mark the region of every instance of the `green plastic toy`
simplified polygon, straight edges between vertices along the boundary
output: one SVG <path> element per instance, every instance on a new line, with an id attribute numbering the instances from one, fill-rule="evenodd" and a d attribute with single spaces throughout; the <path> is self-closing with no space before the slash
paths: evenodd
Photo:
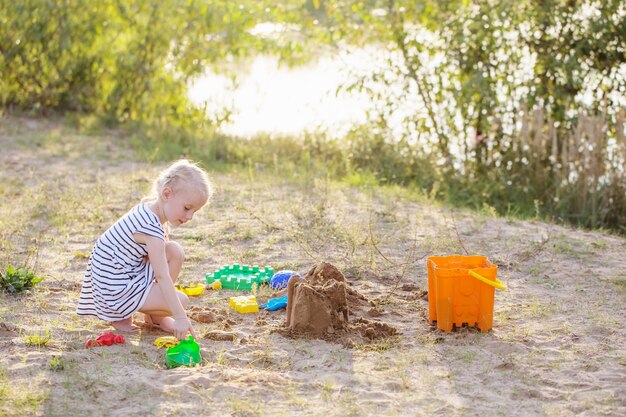
<path id="1" fill-rule="evenodd" d="M 183 340 L 177 345 L 166 350 L 166 354 L 165 363 L 168 368 L 173 368 L 181 366 L 194 366 L 200 363 L 201 360 L 200 349 L 199 345 L 194 340 L 193 336 L 189 336 L 187 340 Z"/>
<path id="2" fill-rule="evenodd" d="M 254 286 L 257 287 L 262 284 L 269 283 L 274 273 L 273 268 L 266 266 L 262 268 L 258 266 L 254 266 L 234 264 L 232 265 L 226 265 L 212 273 L 206 274 L 206 282 L 211 285 L 214 282 L 220 280 L 223 289 L 251 291 Z"/>

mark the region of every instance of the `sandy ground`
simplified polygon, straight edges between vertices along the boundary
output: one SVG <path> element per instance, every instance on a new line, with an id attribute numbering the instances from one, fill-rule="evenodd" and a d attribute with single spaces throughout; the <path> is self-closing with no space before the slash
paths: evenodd
<path id="1" fill-rule="evenodd" d="M 0 259 L 4 262 L 27 262 L 46 278 L 33 292 L 18 295 L 0 294 L 0 415 L 67 416 L 168 415 L 304 415 L 325 416 L 370 415 L 569 416 L 626 415 L 626 243 L 624 238 L 538 222 L 499 218 L 486 214 L 454 211 L 409 196 L 399 189 L 358 189 L 305 175 L 288 178 L 269 166 L 226 173 L 212 172 L 217 191 L 214 200 L 191 223 L 173 231 L 171 236 L 185 247 L 187 257 L 182 278 L 201 280 L 205 274 L 227 263 L 254 264 L 303 271 L 322 261 L 333 263 L 346 277 L 350 287 L 370 300 L 360 313 L 397 328 L 400 335 L 348 346 L 318 339 L 288 338 L 276 332 L 285 322 L 285 310 L 241 316 L 228 308 L 228 297 L 241 294 L 225 290 L 208 292 L 191 300 L 197 310 L 212 312 L 216 319 L 206 323 L 194 322 L 203 360 L 199 367 L 166 369 L 163 352 L 152 344 L 163 332 L 146 328 L 122 345 L 85 349 L 84 342 L 111 328 L 98 321 L 74 315 L 87 254 L 99 234 L 143 197 L 163 163 L 140 162 L 126 142 L 113 132 L 91 136 L 57 122 L 0 118 Z M 509 288 L 495 294 L 494 328 L 486 334 L 467 327 L 445 334 L 428 322 L 426 256 L 453 254 L 483 254 L 500 267 L 498 276 Z M 262 287 L 256 295 L 262 302 L 277 294 Z M 233 340 L 213 340 L 218 331 Z"/>

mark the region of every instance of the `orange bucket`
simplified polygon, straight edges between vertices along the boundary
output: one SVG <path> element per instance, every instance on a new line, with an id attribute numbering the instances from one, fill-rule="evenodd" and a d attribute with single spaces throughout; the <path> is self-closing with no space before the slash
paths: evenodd
<path id="1" fill-rule="evenodd" d="M 485 256 L 468 256 L 453 255 L 449 256 L 430 256 L 427 261 L 428 273 L 428 286 L 429 320 L 432 324 L 436 320 L 438 328 L 446 332 L 450 332 L 455 324 L 459 328 L 465 323 L 470 326 L 476 325 L 482 332 L 486 332 L 492 328 L 493 322 L 493 312 L 495 287 L 502 290 L 506 288 L 496 277 L 497 273 L 497 266 L 491 263 Z"/>

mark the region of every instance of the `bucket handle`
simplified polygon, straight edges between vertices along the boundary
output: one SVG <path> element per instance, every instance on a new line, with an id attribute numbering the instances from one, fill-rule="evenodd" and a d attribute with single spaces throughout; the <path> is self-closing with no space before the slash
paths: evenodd
<path id="1" fill-rule="evenodd" d="M 504 290 L 508 287 L 496 278 L 495 279 L 494 277 L 495 281 L 492 281 L 475 272 L 471 270 L 469 270 L 469 275 L 491 286 L 500 290 Z"/>

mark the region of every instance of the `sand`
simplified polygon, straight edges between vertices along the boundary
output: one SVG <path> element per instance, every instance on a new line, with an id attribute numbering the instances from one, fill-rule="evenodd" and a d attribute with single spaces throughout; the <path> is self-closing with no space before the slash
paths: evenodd
<path id="1" fill-rule="evenodd" d="M 541 222 L 493 217 L 489 211 L 474 213 L 444 208 L 395 189 L 360 189 L 314 177 L 282 175 L 262 166 L 225 174 L 213 173 L 217 190 L 214 201 L 186 226 L 172 230 L 171 238 L 180 242 L 187 253 L 182 277 L 200 280 L 206 273 L 228 263 L 271 265 L 276 269 L 302 270 L 288 326 L 286 310 L 241 315 L 228 308 L 228 298 L 241 292 L 208 290 L 191 300 L 190 312 L 204 359 L 199 367 L 166 369 L 163 352 L 152 344 L 163 332 L 147 326 L 122 345 L 85 349 L 84 342 L 111 328 L 100 322 L 73 314 L 88 253 L 98 235 L 140 199 L 164 163 L 143 163 L 117 131 L 93 137 L 54 121 L 0 118 L 0 139 L 5 149 L 0 155 L 0 250 L 4 261 L 28 259 L 46 278 L 33 292 L 12 296 L 0 292 L 0 415 L 189 416 L 205 415 L 258 416 L 266 415 L 313 416 L 427 415 L 440 416 L 626 416 L 626 256 L 625 238 Z M 495 293 L 494 328 L 485 334 L 467 326 L 449 334 L 440 331 L 427 320 L 426 256 L 452 254 L 483 254 L 499 267 L 498 276 L 509 288 Z M 261 287 L 256 294 L 260 303 L 285 293 Z M 332 266 L 338 273 L 318 273 Z"/>
<path id="2" fill-rule="evenodd" d="M 368 301 L 366 297 L 349 287 L 345 277 L 333 264 L 323 262 L 310 268 L 308 272 L 302 277 L 295 275 L 291 277 L 288 283 L 288 303 L 286 309 L 286 317 L 284 326 L 278 330 L 279 334 L 295 338 L 316 338 L 342 344 L 347 347 L 354 347 L 355 344 L 387 338 L 398 335 L 398 331 L 391 325 L 358 317 L 350 319 L 348 314 L 357 315 L 360 307 L 368 305 Z M 366 340 L 359 339 L 360 336 Z"/>

